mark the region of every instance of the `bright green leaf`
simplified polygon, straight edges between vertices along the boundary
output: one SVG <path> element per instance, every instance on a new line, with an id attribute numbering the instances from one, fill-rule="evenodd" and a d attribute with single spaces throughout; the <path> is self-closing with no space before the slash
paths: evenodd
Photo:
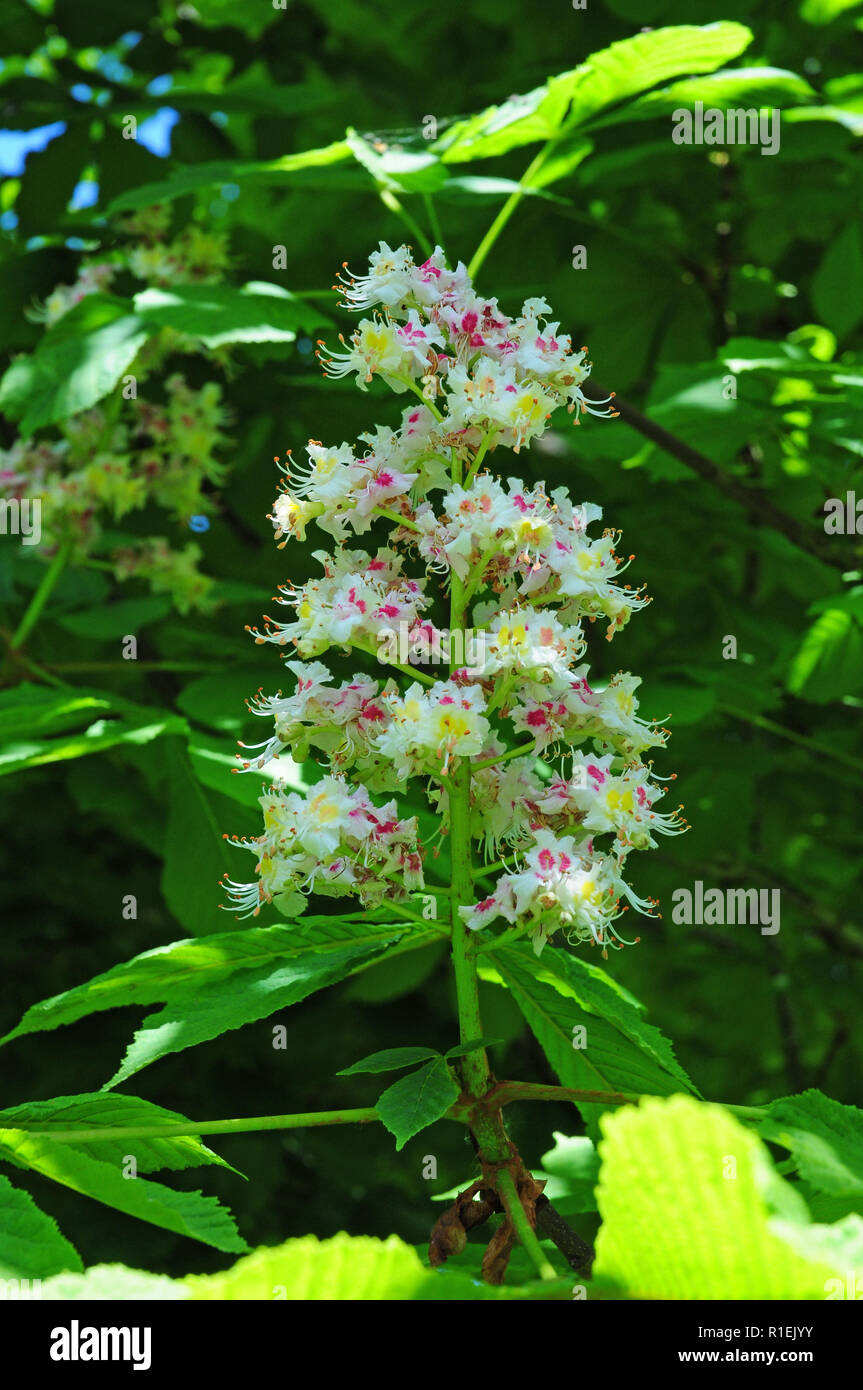
<path id="1" fill-rule="evenodd" d="M 381 1121 L 397 1140 L 396 1149 L 400 1151 L 411 1138 L 444 1115 L 458 1097 L 460 1091 L 453 1081 L 443 1058 L 438 1058 L 393 1084 L 381 1095 L 375 1107 Z"/>
<path id="2" fill-rule="evenodd" d="M 436 1059 L 441 1055 L 434 1050 L 422 1047 L 405 1047 L 388 1049 L 371 1054 L 348 1067 L 339 1071 L 337 1075 L 344 1076 L 359 1073 L 379 1073 L 398 1069 L 431 1059 Z"/>
<path id="3" fill-rule="evenodd" d="M 204 1196 L 199 1192 L 180 1192 L 144 1178 L 127 1179 L 120 1164 L 95 1159 L 76 1147 L 13 1128 L 0 1128 L 0 1158 L 22 1168 L 31 1170 L 108 1206 L 167 1230 L 190 1237 L 227 1252 L 242 1252 L 248 1248 L 238 1233 L 230 1212 L 214 1198 Z"/>
<path id="4" fill-rule="evenodd" d="M 833 1196 L 855 1195 L 863 1200 L 863 1111 L 828 1098 L 817 1090 L 811 1089 L 799 1095 L 774 1101 L 769 1106 L 769 1117 L 759 1127 L 765 1138 L 778 1142 L 789 1148 L 802 1177 L 820 1191 Z"/>
<path id="5" fill-rule="evenodd" d="M 720 1106 L 702 1104 L 690 1097 L 677 1096 L 667 1100 L 647 1100 L 602 1118 L 601 1167 L 597 1198 L 603 1222 L 597 1238 L 594 1277 L 598 1282 L 608 1280 L 635 1299 L 732 1300 L 750 1299 L 787 1300 L 825 1297 L 825 1280 L 834 1272 L 828 1260 L 805 1260 L 770 1228 L 779 1207 L 782 1221 L 805 1228 L 805 1210 L 791 1187 L 775 1173 L 762 1142 Z"/>
<path id="6" fill-rule="evenodd" d="M 38 1208 L 29 1194 L 14 1187 L 5 1176 L 0 1175 L 0 1276 L 3 1280 L 16 1279 L 41 1279 L 65 1270 L 80 1270 L 82 1266 L 80 1258 L 74 1248 L 60 1232 L 54 1220 Z"/>

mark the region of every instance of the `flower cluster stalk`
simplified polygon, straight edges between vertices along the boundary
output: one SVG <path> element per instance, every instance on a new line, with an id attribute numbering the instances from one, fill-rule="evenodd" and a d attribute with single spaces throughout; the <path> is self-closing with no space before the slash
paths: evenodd
<path id="1" fill-rule="evenodd" d="M 256 916 L 267 903 L 294 919 L 310 897 L 355 898 L 366 911 L 428 928 L 416 895 L 443 907 L 449 922 L 461 1044 L 482 1038 L 477 957 L 483 947 L 528 941 L 538 956 L 549 941 L 597 946 L 603 956 L 632 942 L 615 925 L 626 911 L 655 916 L 654 900 L 638 896 L 624 874 L 629 856 L 656 846 L 655 834 L 679 834 L 686 822 L 655 807 L 665 790 L 641 754 L 664 745 L 668 731 L 638 715 L 637 679 L 626 671 L 594 683 L 585 664 L 585 625 L 604 621 L 609 641 L 650 600 L 621 578 L 633 558 L 618 554 L 618 532 L 590 533 L 602 510 L 593 503 L 574 505 L 565 490 L 493 474 L 493 461 L 507 450 L 517 455 L 545 432 L 556 410 L 613 417 L 612 398 L 597 402 L 583 391 L 591 363 L 553 321 L 544 299 L 528 299 L 514 318 L 476 290 L 463 264 L 451 271 L 439 246 L 419 265 L 409 248 L 380 245 L 363 276 L 342 278 L 345 308 L 373 311 L 337 349 L 319 352 L 326 376 L 352 377 L 362 391 L 378 380 L 409 401 L 398 426 L 380 425 L 361 436 L 362 447 L 310 440 L 302 464 L 288 452 L 270 517 L 280 549 L 313 527 L 331 537 L 333 548 L 314 552 L 323 576 L 282 584 L 276 602 L 294 612 L 288 621 L 265 615 L 253 639 L 279 647 L 296 685 L 290 694 L 256 695 L 249 710 L 272 723 L 271 736 L 242 750 L 239 771 L 273 778 L 261 798 L 263 832 L 234 844 L 256 856 L 254 881 L 226 880 L 228 897 L 241 916 Z M 503 1205 L 507 1220 L 489 1250 L 489 1278 L 501 1273 L 511 1239 L 522 1238 L 544 1279 L 551 1272 L 532 1229 L 537 1188 L 507 1136 L 500 1107 L 516 1096 L 494 1080 L 484 1046 L 458 1059 L 462 1091 L 452 1116 L 470 1124 L 489 1189 Z M 340 683 L 322 659 L 330 650 L 376 658 L 382 679 L 358 671 Z M 287 751 L 296 764 L 316 759 L 324 773 L 302 794 L 279 779 L 278 758 Z M 402 800 L 417 779 L 438 823 L 438 835 L 423 839 L 418 816 Z M 442 886 L 429 879 L 443 837 L 450 850 L 451 882 Z M 354 543 L 387 525 L 388 543 L 366 551 Z"/>

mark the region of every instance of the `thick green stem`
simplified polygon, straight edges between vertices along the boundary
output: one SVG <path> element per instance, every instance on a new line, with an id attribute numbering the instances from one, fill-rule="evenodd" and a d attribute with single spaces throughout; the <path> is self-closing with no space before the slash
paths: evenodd
<path id="1" fill-rule="evenodd" d="M 371 1123 L 378 1119 L 375 1108 L 360 1108 L 198 1122 L 182 1121 L 174 1123 L 131 1126 L 106 1126 L 83 1129 L 66 1129 L 21 1125 L 16 1128 L 61 1142 L 91 1142 L 103 1139 L 136 1139 L 253 1132 L 358 1123 Z"/>
<path id="2" fill-rule="evenodd" d="M 479 999 L 479 984 L 476 963 L 476 939 L 460 916 L 459 907 L 474 902 L 471 828 L 470 821 L 471 769 L 469 759 L 462 758 L 451 778 L 448 790 L 453 891 L 451 900 L 452 956 L 455 978 L 461 1042 L 467 1042 L 483 1036 Z M 509 1156 L 508 1140 L 499 1112 L 477 1116 L 473 1129 L 482 1154 L 487 1161 L 502 1162 Z M 477 1099 L 483 1098 L 493 1084 L 486 1050 L 482 1047 L 462 1059 L 461 1069 L 467 1093 Z M 450 601 L 450 633 L 461 631 L 465 623 L 466 606 L 465 585 L 453 572 Z M 451 659 L 451 671 L 455 669 L 455 661 Z"/>
<path id="3" fill-rule="evenodd" d="M 450 779 L 449 797 L 452 886 L 451 910 L 453 953 L 461 1043 L 482 1036 L 475 954 L 475 939 L 460 916 L 459 908 L 474 901 L 470 815 L 471 766 L 468 759 L 462 758 Z M 490 1087 L 489 1061 L 483 1048 L 462 1059 L 462 1072 L 470 1093 L 480 1099 Z M 451 600 L 450 631 L 460 630 L 464 617 L 464 584 L 453 574 Z"/>
<path id="4" fill-rule="evenodd" d="M 503 1106 L 514 1101 L 569 1101 L 575 1104 L 594 1103 L 609 1105 L 636 1104 L 641 1098 L 641 1094 L 598 1090 L 581 1090 L 555 1085 L 549 1085 L 505 1080 L 497 1083 L 494 1094 L 495 1103 Z"/>
<path id="5" fill-rule="evenodd" d="M 497 1182 L 497 1190 L 515 1232 L 543 1280 L 549 1280 L 558 1278 L 557 1273 L 546 1257 L 519 1197 L 512 1177 L 508 1170 L 504 1169 L 499 1172 Z"/>
<path id="6" fill-rule="evenodd" d="M 66 565 L 72 548 L 72 541 L 67 541 L 58 549 L 43 576 L 32 598 L 28 607 L 11 639 L 11 646 L 14 652 L 21 647 L 37 621 L 47 601 Z"/>

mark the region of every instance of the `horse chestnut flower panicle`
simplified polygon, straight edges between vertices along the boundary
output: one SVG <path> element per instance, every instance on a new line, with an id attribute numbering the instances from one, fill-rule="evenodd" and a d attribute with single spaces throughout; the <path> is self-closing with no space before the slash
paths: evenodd
<path id="1" fill-rule="evenodd" d="M 538 955 L 552 935 L 609 948 L 626 944 L 613 924 L 628 907 L 655 916 L 655 903 L 636 894 L 624 876 L 628 856 L 686 828 L 678 813 L 655 810 L 664 790 L 642 754 L 665 743 L 668 731 L 638 716 L 637 678 L 622 672 L 595 686 L 585 664 L 584 621 L 605 620 L 608 639 L 650 600 L 620 579 L 631 559 L 617 555 L 617 532 L 588 533 L 603 513 L 594 503 L 573 504 L 564 489 L 491 474 L 489 461 L 504 448 L 518 453 L 544 433 L 555 410 L 614 417 L 613 397 L 597 403 L 582 391 L 590 370 L 585 348 L 574 350 L 543 299 L 529 298 L 514 319 L 476 291 L 463 264 L 450 271 L 441 248 L 419 265 L 406 245 L 393 250 L 382 241 L 363 276 L 341 276 L 345 307 L 371 312 L 338 351 L 319 353 L 326 376 L 352 376 L 362 390 L 378 376 L 396 393 L 416 396 L 396 429 L 378 425 L 355 445 L 308 442 L 306 464 L 288 459 L 270 517 L 280 546 L 314 525 L 336 541 L 335 552 L 314 552 L 324 574 L 298 586 L 283 584 L 276 601 L 294 611 L 292 621 L 265 619 L 254 640 L 285 647 L 295 691 L 255 697 L 251 712 L 274 721 L 274 734 L 240 756 L 240 771 L 273 773 L 273 786 L 263 795 L 264 833 L 236 843 L 256 855 L 256 880 L 226 883 L 230 900 L 245 915 L 257 915 L 263 902 L 296 914 L 308 893 L 354 897 L 370 909 L 402 903 L 425 885 L 430 859 L 413 816 L 371 794 L 398 795 L 417 777 L 447 833 L 455 795 L 466 795 L 470 835 L 488 860 L 506 854 L 489 872 L 472 864 L 477 900 L 454 902 L 454 919 L 477 931 L 502 918 L 506 938 L 529 934 Z M 361 673 L 339 683 L 321 659 L 331 648 L 373 656 L 391 671 L 383 682 Z M 312 751 L 327 764 L 327 774 L 303 794 L 287 791 L 278 774 L 280 754 L 306 759 Z M 452 642 L 431 612 L 446 594 L 473 640 Z M 348 540 L 388 523 L 389 543 L 371 552 L 347 547 Z M 449 668 L 432 674 L 410 664 L 420 654 Z"/>

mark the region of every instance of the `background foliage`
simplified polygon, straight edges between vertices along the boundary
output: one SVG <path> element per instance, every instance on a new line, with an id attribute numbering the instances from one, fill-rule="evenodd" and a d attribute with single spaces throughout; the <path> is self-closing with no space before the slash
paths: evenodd
<path id="1" fill-rule="evenodd" d="M 861 1060 L 853 1026 L 863 940 L 859 925 L 863 574 L 858 537 L 824 534 L 824 502 L 862 488 L 862 74 L 847 70 L 862 12 L 847 1 L 589 0 L 587 9 L 481 0 L 461 4 L 255 3 L 8 0 L 0 69 L 7 178 L 0 217 L 0 346 L 15 372 L 0 387 L 5 447 L 19 426 L 46 431 L 105 392 L 83 371 L 102 323 L 82 318 L 63 345 L 24 311 L 76 277 L 81 257 L 124 247 L 123 217 L 157 198 L 171 207 L 173 235 L 192 225 L 227 233 L 231 261 L 217 293 L 134 304 L 145 337 L 167 326 L 196 342 L 188 378 L 197 386 L 218 375 L 230 414 L 229 471 L 199 545 L 219 608 L 188 615 L 95 567 L 68 567 L 25 648 L 33 668 L 7 657 L 0 701 L 3 848 L 0 1030 L 12 1029 L 27 1006 L 176 938 L 227 930 L 216 881 L 233 864 L 219 834 L 254 830 L 255 779 L 230 777 L 234 739 L 250 734 L 243 697 L 275 684 L 272 661 L 243 634 L 279 581 L 306 575 L 314 542 L 275 553 L 264 518 L 274 494 L 273 456 L 312 437 L 341 441 L 369 426 L 368 403 L 351 388 L 319 380 L 312 339 L 342 316 L 327 288 L 342 261 L 359 267 L 378 240 L 410 240 L 397 209 L 426 226 L 435 217 L 451 260 L 468 257 L 567 108 L 570 124 L 490 253 L 478 283 L 508 308 L 541 293 L 592 355 L 596 377 L 700 454 L 692 467 L 625 421 L 556 429 L 522 460 L 528 474 L 604 505 L 656 602 L 598 661 L 644 675 L 643 711 L 674 716 L 669 756 L 693 830 L 656 854 L 641 886 L 660 896 L 665 915 L 607 967 L 642 1002 L 705 1098 L 756 1105 L 814 1086 L 851 1103 Z M 373 1104 L 377 1078 L 334 1076 L 361 1055 L 414 1040 L 444 1052 L 457 1038 L 444 948 L 432 944 L 143 1072 L 133 1086 L 141 1098 L 196 1118 Z M 379 1127 L 220 1138 L 218 1152 L 255 1181 L 215 1166 L 207 1186 L 230 1205 L 250 1246 L 343 1231 L 422 1242 L 435 1214 L 428 1200 L 471 1174 L 471 1152 L 457 1126 L 439 1125 L 398 1151 Z M 225 1256 L 23 1172 L 14 1174 L 91 1264 L 120 1259 L 171 1276 L 224 1269 Z M 2 1106 L 98 1090 L 124 1053 L 131 1014 L 124 1010 L 85 1017 L 73 1030 L 18 1039 L 4 1051 Z M 730 24 L 718 59 L 664 71 L 657 53 L 572 84 L 544 83 L 640 26 Z M 671 110 L 694 101 L 782 107 L 781 151 L 672 145 Z M 674 925 L 670 893 L 699 879 L 710 885 L 781 888 L 782 931 Z M 545 1049 L 491 974 L 482 1001 L 496 1074 L 555 1081 Z M 2 627 L 11 634 L 44 570 L 32 552 L 0 537 Z M 519 1108 L 513 1134 L 527 1161 L 538 1167 L 552 1128 L 577 1137 L 583 1128 L 570 1105 Z M 133 518 L 127 532 L 188 543 L 187 521 Z M 636 1255 L 611 1232 L 601 1253 L 612 1278 Z M 612 1161 L 625 1166 L 636 1135 L 616 1130 Z M 138 633 L 139 661 L 121 660 L 120 637 Z M 273 288 L 240 304 L 239 288 L 253 282 Z M 426 1154 L 438 1157 L 438 1181 L 421 1177 Z M 273 1050 L 272 1023 L 286 1026 L 287 1049 Z M 116 289 L 124 303 L 143 290 L 129 279 Z M 177 1172 L 172 1186 L 194 1192 L 197 1178 Z M 128 114 L 139 121 L 139 141 L 121 134 Z M 12 131 L 32 134 L 26 163 Z M 477 123 L 469 117 L 494 103 L 504 110 Z M 722 658 L 727 636 L 738 639 L 737 660 Z M 127 894 L 137 897 L 137 920 L 122 915 Z M 574 247 L 586 248 L 587 268 L 573 269 Z"/>

